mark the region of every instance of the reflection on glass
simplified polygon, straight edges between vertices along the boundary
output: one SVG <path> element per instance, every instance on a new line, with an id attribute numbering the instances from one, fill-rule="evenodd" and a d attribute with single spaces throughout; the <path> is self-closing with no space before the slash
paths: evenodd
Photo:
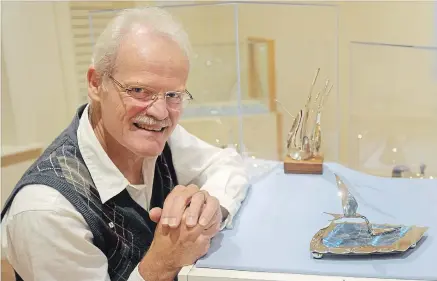
<path id="1" fill-rule="evenodd" d="M 437 84 L 435 70 L 435 60 L 437 53 L 437 48 L 419 47 L 408 47 L 372 44 L 368 43 L 352 43 L 350 48 L 351 52 L 351 86 L 349 136 L 349 164 L 352 168 L 376 175 L 386 176 L 416 178 L 435 178 L 437 174 L 437 131 Z"/>
<path id="2" fill-rule="evenodd" d="M 269 52 L 273 52 L 269 48 L 274 48 L 273 44 L 273 40 L 263 39 L 249 39 L 248 42 L 248 90 L 247 94 L 251 99 L 258 100 L 268 106 L 268 99 L 270 92 L 270 83 L 274 83 L 274 81 L 269 81 L 269 72 L 272 62 L 269 61 Z"/>

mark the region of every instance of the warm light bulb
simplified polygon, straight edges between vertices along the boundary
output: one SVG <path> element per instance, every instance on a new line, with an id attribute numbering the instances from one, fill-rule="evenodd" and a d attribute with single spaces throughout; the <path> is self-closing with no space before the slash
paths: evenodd
<path id="1" fill-rule="evenodd" d="M 359 133 L 357 137 L 359 138 L 357 139 L 362 139 L 363 136 L 360 134 Z"/>

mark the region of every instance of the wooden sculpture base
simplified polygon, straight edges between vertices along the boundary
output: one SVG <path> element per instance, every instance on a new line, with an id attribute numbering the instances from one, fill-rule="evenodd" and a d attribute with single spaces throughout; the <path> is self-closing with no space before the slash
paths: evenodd
<path id="1" fill-rule="evenodd" d="M 323 172 L 323 164 L 324 160 L 323 156 L 317 156 L 313 158 L 306 160 L 302 160 L 298 161 L 293 159 L 288 156 L 287 155 L 284 161 L 284 172 L 287 174 L 322 174 Z"/>

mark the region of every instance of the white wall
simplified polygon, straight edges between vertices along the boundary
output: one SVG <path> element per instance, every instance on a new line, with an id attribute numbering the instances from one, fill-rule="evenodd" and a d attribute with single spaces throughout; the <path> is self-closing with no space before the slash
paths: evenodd
<path id="1" fill-rule="evenodd" d="M 38 145 L 44 147 L 69 123 L 71 116 L 68 111 L 67 95 L 68 91 L 65 86 L 63 60 L 61 56 L 54 2 L 34 2 L 12 1 L 10 2 L 2 2 L 2 155 L 11 151 L 16 147 L 24 147 Z M 18 179 L 32 162 L 28 161 L 19 164 L 3 168 L 1 181 L 2 195 L 2 204 Z M 8 152 L 4 150 L 8 145 Z"/>
<path id="2" fill-rule="evenodd" d="M 14 116 L 13 109 L 10 104 L 12 104 L 9 90 L 9 85 L 8 78 L 4 61 L 4 57 L 2 54 L 1 63 L 2 72 L 1 75 L 1 124 L 2 132 L 1 130 L 2 143 L 8 143 L 10 144 L 15 142 L 16 137 L 16 133 L 14 129 L 15 127 L 15 120 Z"/>
<path id="3" fill-rule="evenodd" d="M 437 151 L 432 143 L 437 142 L 437 98 L 435 94 L 437 90 L 437 50 L 428 47 L 437 47 L 436 4 L 431 1 L 405 1 L 401 2 L 367 1 L 369 2 L 340 3 L 340 24 L 339 61 L 340 69 L 339 100 L 341 139 L 341 160 L 354 168 L 377 174 L 389 175 L 393 160 L 398 164 L 412 165 L 417 172 L 419 164 L 423 162 L 427 164 L 429 174 L 437 175 Z M 393 46 L 376 46 L 352 44 L 353 41 L 378 43 L 391 45 L 421 46 L 426 48 L 417 48 Z M 358 134 L 362 134 L 363 138 L 358 140 Z"/>
<path id="4" fill-rule="evenodd" d="M 60 52 L 57 34 L 54 6 L 54 2 L 27 2 L 16 1 L 2 3 L 2 49 L 4 65 L 3 70 L 7 78 L 9 99 L 5 101 L 5 106 L 10 106 L 13 116 L 14 123 L 3 123 L 6 128 L 9 124 L 12 128 L 6 130 L 15 131 L 16 137 L 12 141 L 16 144 L 22 145 L 30 143 L 40 142 L 45 144 L 55 137 L 66 124 L 67 120 L 66 109 L 67 108 L 62 59 Z"/>

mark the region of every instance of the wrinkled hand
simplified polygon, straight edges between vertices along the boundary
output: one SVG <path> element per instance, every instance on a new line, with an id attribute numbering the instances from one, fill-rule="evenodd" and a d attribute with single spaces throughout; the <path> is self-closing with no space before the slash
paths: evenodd
<path id="1" fill-rule="evenodd" d="M 222 209 L 217 198 L 210 196 L 208 192 L 199 190 L 199 189 L 196 185 L 182 186 L 180 185 L 175 187 L 171 193 L 167 197 L 164 203 L 163 209 L 157 208 L 153 208 L 149 213 L 150 219 L 156 223 L 160 222 L 163 225 L 172 228 L 178 228 L 184 216 L 185 218 L 185 224 L 189 227 L 193 227 L 198 224 L 213 237 L 218 231 L 223 218 Z"/>
<path id="2" fill-rule="evenodd" d="M 185 222 L 188 227 L 193 227 L 199 224 L 205 231 L 209 233 L 212 237 L 219 231 L 222 220 L 222 213 L 221 209 L 220 204 L 217 198 L 210 196 L 207 191 L 199 191 L 193 195 L 190 204 L 184 213 L 185 218 Z"/>
<path id="3" fill-rule="evenodd" d="M 222 218 L 222 212 L 218 200 L 214 197 L 210 196 L 206 191 L 200 191 L 198 187 L 194 185 L 188 186 L 176 186 L 173 190 L 167 197 L 164 203 L 163 209 L 157 208 L 152 209 L 149 213 L 151 220 L 157 223 L 154 239 L 148 251 L 147 255 L 149 259 L 158 261 L 158 266 L 168 268 L 172 271 L 187 265 L 193 264 L 198 259 L 207 253 L 210 246 L 210 239 L 215 236 L 219 229 Z"/>
<path id="4" fill-rule="evenodd" d="M 210 246 L 211 236 L 207 233 L 203 233 L 204 229 L 199 224 L 194 227 L 188 227 L 185 223 L 181 223 L 178 228 L 171 228 L 159 222 L 155 231 L 155 235 L 147 255 L 153 259 L 156 262 L 158 267 L 166 268 L 171 271 L 178 270 L 184 266 L 193 264 L 201 257 L 206 254 Z"/>
<path id="5" fill-rule="evenodd" d="M 175 187 L 165 200 L 163 208 L 154 208 L 149 211 L 150 219 L 157 224 L 153 241 L 146 254 L 143 258 L 139 265 L 139 271 L 141 275 L 145 280 L 156 281 L 169 281 L 173 280 L 179 270 L 184 266 L 193 264 L 201 257 L 207 253 L 210 246 L 211 238 L 215 236 L 219 230 L 223 215 L 228 216 L 227 209 L 222 209 L 218 201 L 215 197 L 211 196 L 205 191 L 200 191 L 196 185 L 180 186 Z"/>

